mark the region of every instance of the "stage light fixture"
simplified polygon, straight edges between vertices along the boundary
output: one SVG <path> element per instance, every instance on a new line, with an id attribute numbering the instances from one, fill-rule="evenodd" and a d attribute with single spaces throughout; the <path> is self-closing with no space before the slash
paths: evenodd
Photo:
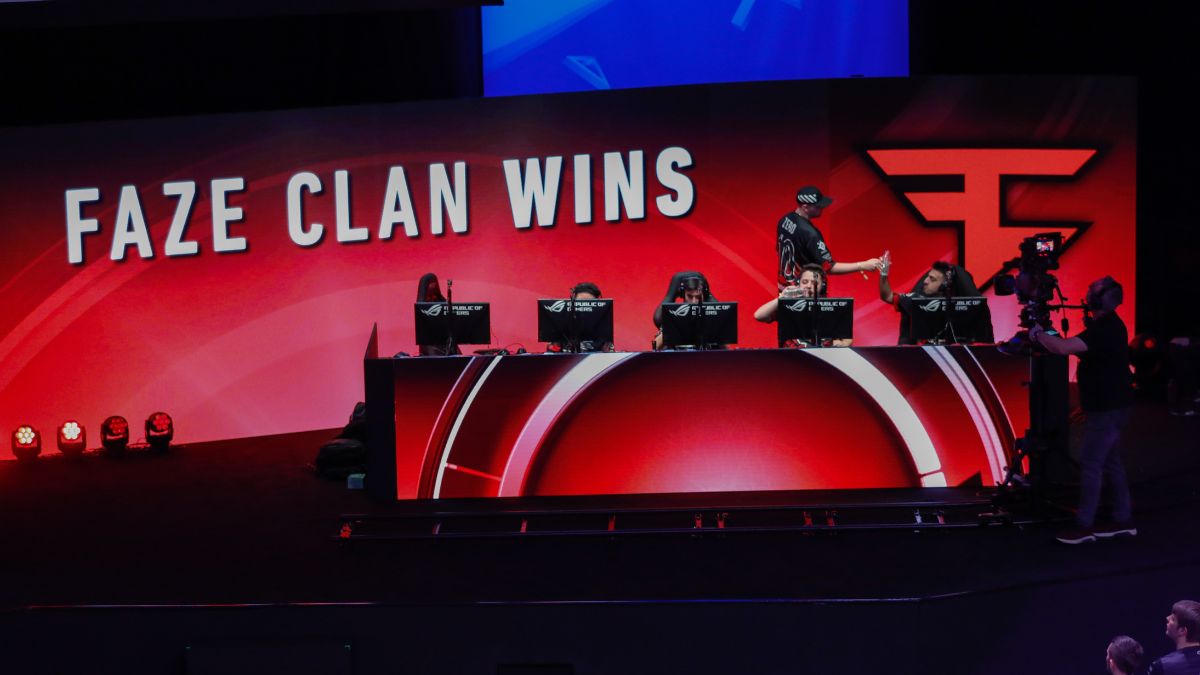
<path id="1" fill-rule="evenodd" d="M 18 460 L 27 461 L 31 461 L 37 458 L 41 450 L 41 436 L 31 425 L 21 425 L 13 432 L 12 441 L 12 451 Z"/>
<path id="2" fill-rule="evenodd" d="M 115 453 L 123 451 L 129 444 L 129 426 L 127 420 L 123 417 L 115 415 L 105 419 L 101 426 L 101 445 L 108 453 Z"/>
<path id="3" fill-rule="evenodd" d="M 159 451 L 165 451 L 173 438 L 173 420 L 166 412 L 153 412 L 145 421 L 145 439 L 152 449 Z"/>
<path id="4" fill-rule="evenodd" d="M 86 450 L 86 429 L 75 420 L 68 420 L 59 427 L 57 437 L 58 450 L 65 456 L 74 457 L 80 456 Z"/>

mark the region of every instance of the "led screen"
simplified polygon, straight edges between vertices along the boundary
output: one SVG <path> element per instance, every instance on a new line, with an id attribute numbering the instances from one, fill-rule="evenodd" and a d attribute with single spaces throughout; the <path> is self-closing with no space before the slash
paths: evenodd
<path id="1" fill-rule="evenodd" d="M 845 2 L 818 2 L 797 0 L 560 0 L 509 0 L 501 7 L 482 8 L 485 95 L 491 96 L 724 82 L 812 78 L 892 77 L 908 75 L 908 0 L 856 0 Z"/>
<path id="2" fill-rule="evenodd" d="M 981 285 L 1017 254 L 1021 238 L 1050 229 L 1067 234 L 1059 275 L 1065 295 L 1078 302 L 1087 282 L 1110 273 L 1126 286 L 1122 315 L 1130 325 L 1134 314 L 1135 83 L 1121 78 L 939 78 L 746 83 L 7 129 L 0 133 L 0 300 L 0 429 L 32 424 L 45 434 L 67 418 L 93 428 L 113 413 L 137 423 L 157 409 L 172 414 L 179 443 L 339 427 L 363 395 L 362 346 L 376 321 L 382 353 L 416 353 L 413 306 L 419 278 L 428 271 L 453 282 L 454 301 L 490 303 L 491 346 L 538 351 L 536 301 L 564 296 L 577 281 L 594 281 L 614 304 L 614 340 L 619 350 L 645 351 L 655 332 L 652 317 L 675 271 L 702 270 L 719 301 L 739 302 L 739 347 L 774 347 L 776 328 L 753 320 L 752 310 L 776 295 L 776 224 L 803 185 L 815 184 L 836 200 L 817 221 L 835 261 L 861 260 L 891 250 L 893 287 L 908 291 L 935 259 L 963 262 Z M 833 276 L 830 295 L 855 298 L 855 346 L 895 345 L 897 312 L 879 300 L 875 275 Z M 987 292 L 998 338 L 1016 331 L 1017 300 Z"/>

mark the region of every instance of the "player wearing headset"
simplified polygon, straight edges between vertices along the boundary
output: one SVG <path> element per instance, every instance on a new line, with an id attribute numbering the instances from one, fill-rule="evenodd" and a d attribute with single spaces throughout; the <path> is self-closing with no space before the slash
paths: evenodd
<path id="1" fill-rule="evenodd" d="M 879 271 L 879 296 L 881 300 L 894 306 L 901 315 L 898 344 L 917 344 L 911 334 L 911 318 L 914 299 L 933 297 L 973 297 L 981 295 L 970 274 L 964 268 L 945 261 L 934 262 L 909 293 L 895 293 L 890 284 L 889 276 L 892 262 L 890 252 L 885 251 L 880 260 Z M 985 335 L 981 336 L 980 342 L 992 342 L 994 338 L 991 333 L 990 311 L 985 318 L 986 327 Z"/>
<path id="2" fill-rule="evenodd" d="M 816 298 L 827 297 L 828 291 L 828 278 L 824 270 L 819 264 L 803 265 L 796 285 L 786 286 L 780 293 L 778 297 L 766 302 L 755 311 L 754 318 L 758 321 L 766 323 L 773 323 L 777 317 L 779 302 L 797 298 Z M 852 346 L 852 339 L 827 340 L 827 346 Z M 804 346 L 800 342 L 789 340 L 787 345 L 780 345 L 789 347 Z"/>
<path id="3" fill-rule="evenodd" d="M 673 303 L 700 304 L 706 302 L 715 302 L 716 298 L 712 294 L 708 281 L 702 273 L 693 271 L 677 272 L 671 279 L 666 293 L 654 312 L 653 320 L 658 330 L 652 340 L 652 349 L 659 350 L 663 348 L 664 344 L 662 329 L 662 305 Z"/>
<path id="4" fill-rule="evenodd" d="M 595 282 L 585 281 L 576 284 L 570 291 L 571 300 L 596 300 L 602 298 L 602 292 Z M 580 353 L 599 352 L 610 352 L 615 351 L 615 345 L 611 342 L 601 342 L 590 340 L 580 340 L 573 350 Z M 547 344 L 547 352 L 556 353 L 571 351 L 569 346 L 555 342 Z"/>

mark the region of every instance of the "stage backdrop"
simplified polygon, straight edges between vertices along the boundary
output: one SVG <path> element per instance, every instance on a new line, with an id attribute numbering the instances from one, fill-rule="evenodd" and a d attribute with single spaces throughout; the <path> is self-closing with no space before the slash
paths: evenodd
<path id="1" fill-rule="evenodd" d="M 94 431 L 109 413 L 139 421 L 158 408 L 173 414 L 182 442 L 340 426 L 362 393 L 362 353 L 373 322 L 380 322 L 382 350 L 414 352 L 412 304 L 418 277 L 429 270 L 454 281 L 454 299 L 492 303 L 492 345 L 537 348 L 534 299 L 564 295 L 575 281 L 594 280 L 616 303 L 616 343 L 621 350 L 645 350 L 654 331 L 650 316 L 676 270 L 702 270 L 719 300 L 739 301 L 741 347 L 772 347 L 775 327 L 753 322 L 752 310 L 775 294 L 775 226 L 801 185 L 816 184 L 837 200 L 818 221 L 835 260 L 854 261 L 892 251 L 894 286 L 907 290 L 936 258 L 962 262 L 984 283 L 1034 231 L 1061 230 L 1070 236 L 1059 277 L 1068 296 L 1078 301 L 1088 280 L 1111 273 L 1126 285 L 1125 320 L 1134 317 L 1135 83 L 1127 78 L 933 79 L 782 82 L 585 93 L 0 130 L 0 299 L 0 429 L 31 422 L 50 439 L 54 426 L 71 417 Z M 894 344 L 898 316 L 876 297 L 876 277 L 836 276 L 832 294 L 856 299 L 856 345 Z M 1018 309 L 1014 298 L 990 298 L 999 339 L 1014 332 Z"/>

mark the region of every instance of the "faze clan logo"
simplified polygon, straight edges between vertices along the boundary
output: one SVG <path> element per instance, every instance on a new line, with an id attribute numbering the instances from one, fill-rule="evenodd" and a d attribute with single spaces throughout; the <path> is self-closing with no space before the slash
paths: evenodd
<path id="1" fill-rule="evenodd" d="M 925 149 L 867 149 L 866 154 L 879 168 L 902 200 L 908 203 L 925 226 L 955 226 L 959 231 L 959 260 L 978 280 L 986 280 L 980 288 L 986 288 L 1005 261 L 1013 258 L 1022 239 L 1038 232 L 1057 229 L 1066 233 L 1064 250 L 1092 224 L 1086 221 L 1010 220 L 1007 216 L 1008 203 L 1017 191 L 1012 185 L 1042 180 L 1073 178 L 1096 156 L 1097 149 L 1042 148 L 1000 149 L 929 148 Z M 962 178 L 962 189 L 946 189 L 946 177 Z"/>

